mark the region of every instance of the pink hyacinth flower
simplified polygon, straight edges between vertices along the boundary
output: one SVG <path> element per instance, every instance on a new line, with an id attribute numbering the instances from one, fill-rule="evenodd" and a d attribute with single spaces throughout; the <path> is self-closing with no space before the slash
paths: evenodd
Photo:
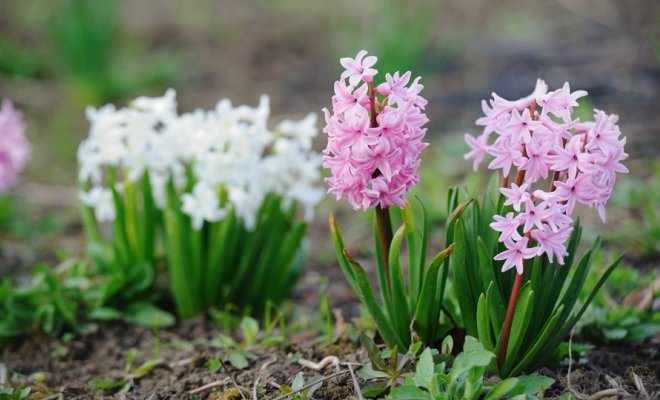
<path id="1" fill-rule="evenodd" d="M 536 256 L 539 248 L 537 247 L 528 248 L 528 238 L 524 237 L 518 241 L 509 241 L 503 242 L 508 249 L 494 256 L 494 260 L 505 261 L 502 267 L 502 272 L 504 272 L 515 267 L 518 274 L 522 276 L 524 269 L 524 260 L 532 258 Z"/>
<path id="2" fill-rule="evenodd" d="M 30 147 L 24 133 L 25 127 L 21 113 L 16 110 L 10 101 L 4 100 L 0 109 L 0 193 L 6 192 L 17 182 L 19 174 L 25 167 L 30 157 Z"/>
<path id="3" fill-rule="evenodd" d="M 328 136 L 328 143 L 323 152 L 324 156 L 323 166 L 331 171 L 331 176 L 326 179 L 330 192 L 338 199 L 347 199 L 355 209 L 367 209 L 375 207 L 405 206 L 405 195 L 419 180 L 417 170 L 420 164 L 420 154 L 427 145 L 423 140 L 426 133 L 424 126 L 429 120 L 423 110 L 427 102 L 420 94 L 423 87 L 417 78 L 410 83 L 411 72 L 401 75 L 397 72 L 386 75 L 386 82 L 375 89 L 372 84 L 376 71 L 373 67 L 377 60 L 375 56 L 366 57 L 366 51 L 360 51 L 355 59 L 342 58 L 341 63 L 345 69 L 340 78 L 335 84 L 335 93 L 332 98 L 332 112 L 324 108 L 325 124 L 324 131 Z M 349 86 L 344 82 L 348 78 Z"/>
<path id="4" fill-rule="evenodd" d="M 341 80 L 348 79 L 351 86 L 356 86 L 360 81 L 371 82 L 373 78 L 377 73 L 377 70 L 371 67 L 375 65 L 377 61 L 377 57 L 373 56 L 367 56 L 368 52 L 364 50 L 359 51 L 354 59 L 349 57 L 341 58 L 340 61 L 341 65 L 346 69 L 341 75 Z"/>

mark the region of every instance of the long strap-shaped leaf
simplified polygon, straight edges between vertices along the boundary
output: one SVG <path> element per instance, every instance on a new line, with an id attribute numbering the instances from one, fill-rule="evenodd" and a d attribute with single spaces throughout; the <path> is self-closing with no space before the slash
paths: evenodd
<path id="1" fill-rule="evenodd" d="M 410 327 L 411 320 L 407 296 L 404 285 L 403 275 L 401 270 L 400 259 L 400 251 L 401 245 L 405 232 L 405 223 L 397 231 L 394 235 L 391 243 L 389 255 L 389 264 L 390 280 L 392 287 L 392 310 L 390 310 L 390 315 L 401 341 L 406 346 L 401 349 L 407 349 L 410 344 Z"/>
<path id="2" fill-rule="evenodd" d="M 357 291 L 356 278 L 353 269 L 344 254 L 345 247 L 341 231 L 336 221 L 334 214 L 329 214 L 329 225 L 336 254 L 340 267 L 352 288 Z"/>
<path id="3" fill-rule="evenodd" d="M 345 249 L 343 255 L 352 267 L 355 278 L 355 282 L 357 288 L 356 292 L 362 302 L 366 307 L 375 322 L 379 332 L 389 347 L 392 348 L 396 346 L 400 348 L 407 348 L 392 328 L 391 322 L 382 311 L 377 301 L 368 279 L 367 273 L 350 255 Z"/>
<path id="4" fill-rule="evenodd" d="M 438 280 L 438 275 L 440 267 L 445 266 L 448 259 L 453 250 L 454 246 L 450 245 L 435 256 L 431 262 L 427 270 L 424 278 L 423 285 L 415 313 L 415 329 L 422 339 L 427 344 L 432 344 L 435 339 L 439 321 L 439 316 L 442 305 L 442 301 L 436 301 L 436 292 Z"/>
<path id="5" fill-rule="evenodd" d="M 472 295 L 470 285 L 468 281 L 469 277 L 465 270 L 472 267 L 468 265 L 465 231 L 462 221 L 460 219 L 455 227 L 453 236 L 454 242 L 454 250 L 452 254 L 450 263 L 452 270 L 452 275 L 454 282 L 454 290 L 460 307 L 462 320 L 467 333 L 472 336 L 478 336 L 475 315 L 476 317 L 476 301 L 472 301 Z"/>
<path id="6" fill-rule="evenodd" d="M 412 208 L 409 202 L 403 210 L 401 210 L 402 218 L 404 222 L 407 247 L 409 260 L 408 267 L 408 291 L 409 309 L 412 314 L 415 310 L 417 301 L 421 288 L 424 269 L 424 265 L 419 263 L 419 235 L 417 231 Z"/>
<path id="7" fill-rule="evenodd" d="M 521 356 L 525 351 L 521 347 L 525 337 L 525 328 L 529 323 L 531 317 L 530 312 L 530 304 L 533 303 L 534 294 L 528 281 L 522 288 L 516 308 L 511 330 L 510 339 L 508 346 L 505 362 L 501 371 L 502 376 L 509 376 L 509 372 L 519 361 Z"/>

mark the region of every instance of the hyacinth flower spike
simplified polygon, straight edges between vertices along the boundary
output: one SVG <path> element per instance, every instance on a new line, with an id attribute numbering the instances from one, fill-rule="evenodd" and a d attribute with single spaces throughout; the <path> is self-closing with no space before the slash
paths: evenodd
<path id="1" fill-rule="evenodd" d="M 465 251 L 478 254 L 462 261 L 454 259 L 455 272 L 473 273 L 484 282 L 480 289 L 470 288 L 471 292 L 483 297 L 476 298 L 468 294 L 459 279 L 456 289 L 468 334 L 475 334 L 497 352 L 497 366 L 501 375 L 517 374 L 537 366 L 554 351 L 551 344 L 559 342 L 575 323 L 585 308 L 573 314 L 573 307 L 599 242 L 581 259 L 576 268 L 571 268 L 581 230 L 573 217 L 575 207 L 580 204 L 596 209 L 601 219 L 605 221 L 605 207 L 613 190 L 617 173 L 628 173 L 627 169 L 621 162 L 627 159 L 617 117 L 595 109 L 592 121 L 582 121 L 573 115 L 579 99 L 587 95 L 585 91 L 571 91 L 568 83 L 558 90 L 550 91 L 544 81 L 538 80 L 534 92 L 526 97 L 511 102 L 493 93 L 492 100 L 481 103 L 485 115 L 476 121 L 484 130 L 478 137 L 464 135 L 470 150 L 464 158 L 472 162 L 475 171 L 488 156 L 492 157 L 487 169 L 501 172 L 500 189 L 495 187 L 480 210 L 470 213 L 476 230 L 467 223 L 461 231 L 461 241 L 466 239 Z M 500 277 L 483 268 L 489 263 L 505 271 L 516 269 L 513 281 Z M 592 293 L 598 289 L 619 261 L 609 268 Z M 536 323 L 525 332 L 521 329 L 525 320 Z M 505 308 L 501 301 L 504 295 L 509 298 Z M 562 294 L 564 282 L 570 287 Z M 544 277 L 555 277 L 553 283 Z"/>
<path id="2" fill-rule="evenodd" d="M 430 266 L 426 267 L 426 241 L 428 230 L 426 218 L 420 229 L 416 226 L 413 210 L 406 200 L 406 195 L 419 180 L 417 170 L 420 164 L 420 154 L 428 145 L 423 141 L 428 120 L 425 113 L 426 100 L 420 94 L 423 88 L 418 77 L 411 81 L 411 72 L 386 74 L 384 82 L 377 84 L 375 80 L 378 72 L 376 68 L 377 58 L 362 50 L 353 58 L 343 58 L 339 61 L 345 69 L 335 84 L 331 110 L 323 109 L 326 124 L 324 131 L 328 136 L 328 143 L 324 151 L 324 166 L 332 174 L 325 180 L 337 200 L 346 199 L 355 210 L 374 210 L 375 217 L 374 230 L 376 262 L 382 306 L 378 302 L 364 270 L 347 250 L 334 216 L 330 216 L 330 224 L 339 262 L 349 282 L 369 311 L 386 343 L 401 350 L 407 349 L 411 342 L 411 326 L 425 343 L 434 343 L 441 335 L 439 327 L 444 279 L 438 286 L 438 276 L 453 247 L 448 247 L 436 255 Z M 408 279 L 404 281 L 399 254 L 405 238 L 409 256 Z M 393 231 L 390 210 L 401 208 L 403 224 L 397 231 Z M 445 267 L 440 276 L 446 276 Z"/>

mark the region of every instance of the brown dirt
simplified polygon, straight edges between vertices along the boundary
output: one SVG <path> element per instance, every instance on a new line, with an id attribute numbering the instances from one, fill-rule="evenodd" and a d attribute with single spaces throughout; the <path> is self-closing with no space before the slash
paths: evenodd
<path id="1" fill-rule="evenodd" d="M 636 346 L 608 346 L 594 349 L 587 356 L 588 361 L 585 365 L 573 366 L 570 376 L 570 385 L 567 365 L 556 370 L 544 368 L 540 372 L 555 379 L 557 383 L 545 394 L 549 396 L 557 396 L 569 390 L 574 393 L 592 395 L 598 392 L 609 389 L 619 389 L 619 398 L 634 399 L 645 398 L 642 389 L 648 393 L 650 398 L 658 398 L 660 394 L 660 335 L 644 343 Z M 637 384 L 635 374 L 639 379 Z"/>
<path id="2" fill-rule="evenodd" d="M 135 399 L 193 399 L 191 392 L 197 390 L 199 398 L 211 399 L 234 398 L 224 397 L 240 389 L 249 399 L 256 378 L 260 376 L 258 390 L 259 398 L 267 399 L 276 397 L 278 393 L 275 385 L 290 384 L 295 376 L 302 370 L 307 381 L 317 376 L 333 374 L 334 370 L 331 365 L 318 372 L 302 367 L 290 356 L 297 354 L 301 357 L 316 362 L 328 355 L 336 355 L 344 362 L 364 362 L 364 354 L 348 341 L 329 346 L 313 344 L 313 337 L 302 335 L 294 336 L 286 345 L 264 349 L 255 348 L 249 350 L 255 357 L 247 368 L 239 370 L 226 363 L 218 372 L 210 372 L 204 365 L 209 359 L 220 356 L 222 351 L 210 346 L 209 341 L 222 332 L 215 325 L 201 319 L 180 323 L 176 328 L 158 333 L 151 330 L 121 324 L 101 326 L 98 332 L 75 339 L 69 343 L 43 338 L 33 338 L 7 348 L 2 353 L 2 358 L 11 372 L 15 372 L 32 377 L 35 394 L 40 398 L 59 393 L 66 399 L 116 398 Z M 105 379 L 121 376 L 125 367 L 127 352 L 131 349 L 139 350 L 134 366 L 158 356 L 163 359 L 165 363 L 134 383 L 132 388 L 126 395 L 102 393 L 91 387 L 89 383 L 94 379 Z M 317 398 L 344 400 L 353 393 L 353 385 L 349 373 L 327 381 L 316 393 Z M 222 381 L 226 383 L 205 390 L 198 390 L 205 385 Z M 159 354 L 155 350 L 159 344 Z"/>

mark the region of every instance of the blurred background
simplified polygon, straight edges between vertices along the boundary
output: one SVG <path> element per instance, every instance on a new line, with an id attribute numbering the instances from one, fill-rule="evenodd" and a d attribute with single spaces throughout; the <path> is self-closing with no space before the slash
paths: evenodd
<path id="1" fill-rule="evenodd" d="M 12 212 L 22 217 L 13 220 L 10 239 L 3 240 L 0 262 L 5 269 L 65 253 L 80 254 L 76 185 L 76 148 L 89 129 L 83 113 L 86 106 L 112 102 L 122 105 L 138 95 L 161 95 L 168 86 L 178 90 L 180 111 L 212 107 L 220 98 L 229 97 L 236 104 L 256 104 L 261 93 L 270 94 L 275 120 L 288 116 L 301 116 L 329 105 L 333 82 L 339 75 L 339 56 L 353 56 L 361 47 L 380 57 L 379 71 L 410 70 L 423 77 L 424 94 L 429 100 L 429 140 L 435 144 L 424 155 L 422 186 L 426 203 L 441 216 L 447 185 L 471 179 L 477 188 L 484 179 L 467 174 L 468 163 L 463 161 L 463 132 L 478 132 L 473 122 L 481 114 L 480 101 L 494 91 L 506 98 L 516 98 L 531 92 L 537 77 L 545 79 L 553 90 L 569 80 L 572 88 L 589 90 L 589 98 L 581 105 L 588 115 L 593 106 L 621 116 L 620 125 L 628 140 L 631 174 L 620 184 L 609 222 L 619 228 L 609 233 L 644 265 L 656 266 L 660 249 L 660 166 L 657 155 L 660 148 L 660 0 L 548 0 L 536 3 L 520 0 L 337 0 L 329 1 L 271 0 L 200 0 L 193 2 L 170 0 L 0 0 L 0 98 L 9 98 L 24 112 L 33 149 L 32 161 L 14 195 L 22 199 Z M 338 205 L 330 199 L 319 217 L 320 232 L 311 236 L 319 246 L 326 246 L 325 213 Z M 322 148 L 326 139 L 321 134 L 316 147 Z"/>

